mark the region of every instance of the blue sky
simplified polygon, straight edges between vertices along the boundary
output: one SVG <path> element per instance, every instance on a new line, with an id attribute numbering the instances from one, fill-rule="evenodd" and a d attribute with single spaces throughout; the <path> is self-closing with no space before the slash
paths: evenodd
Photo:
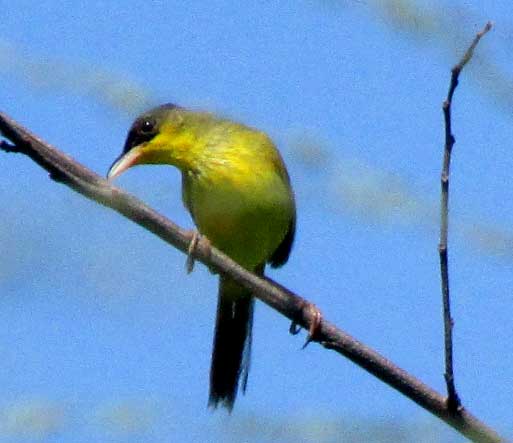
<path id="1" fill-rule="evenodd" d="M 123 8 L 110 2 L 22 2 L 3 7 L 0 37 L 0 109 L 102 175 L 120 151 L 131 120 L 146 106 L 170 101 L 188 107 L 214 111 L 265 130 L 276 141 L 288 165 L 297 196 L 299 214 L 296 244 L 288 265 L 268 274 L 318 305 L 327 318 L 438 390 L 443 391 L 442 324 L 437 250 L 439 182 L 443 137 L 441 103 L 447 91 L 450 69 L 486 21 L 492 19 L 496 28 L 480 42 L 475 58 L 463 73 L 454 106 L 455 145 L 451 191 L 450 271 L 455 323 L 455 366 L 457 386 L 465 405 L 489 424 L 512 436 L 513 346 L 510 337 L 513 229 L 511 125 L 511 24 L 509 2 L 428 2 L 328 1 L 272 2 L 126 2 Z M 314 345 L 301 352 L 302 337 L 290 337 L 287 322 L 264 305 L 257 306 L 252 364 L 247 395 L 239 398 L 232 416 L 207 410 L 208 374 L 218 282 L 200 265 L 190 277 L 184 271 L 184 256 L 118 215 L 48 180 L 48 175 L 23 156 L 0 154 L 0 214 L 0 385 L 4 388 L 0 406 L 0 441 L 92 441 L 272 441 L 286 426 L 294 430 L 294 441 L 327 441 L 342 428 L 357 434 L 365 422 L 392 423 L 394 428 L 438 429 L 444 442 L 460 440 L 418 407 L 349 362 Z M 184 227 L 192 224 L 180 201 L 180 174 L 170 167 L 149 167 L 131 170 L 116 182 Z"/>

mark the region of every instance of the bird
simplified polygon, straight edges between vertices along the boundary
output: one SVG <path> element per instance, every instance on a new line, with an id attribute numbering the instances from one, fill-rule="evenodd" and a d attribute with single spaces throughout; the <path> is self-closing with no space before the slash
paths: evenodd
<path id="1" fill-rule="evenodd" d="M 261 131 L 212 113 L 192 110 L 168 103 L 149 110 L 136 118 L 129 130 L 122 152 L 109 169 L 107 176 L 110 181 L 129 168 L 139 165 L 164 164 L 178 168 L 182 176 L 182 199 L 196 226 L 198 234 L 247 270 L 263 276 L 266 265 L 276 268 L 286 263 L 291 252 L 296 230 L 296 203 L 289 175 L 281 155 L 270 137 Z M 252 293 L 226 275 L 220 274 L 217 309 L 210 372 L 209 406 L 215 409 L 220 406 L 232 411 L 239 388 L 245 394 L 250 366 L 254 302 Z"/>

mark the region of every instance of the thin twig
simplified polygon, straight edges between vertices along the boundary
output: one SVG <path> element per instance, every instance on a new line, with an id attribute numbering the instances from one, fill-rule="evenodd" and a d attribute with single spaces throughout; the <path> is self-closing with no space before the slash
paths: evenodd
<path id="1" fill-rule="evenodd" d="M 455 411 L 461 406 L 461 401 L 456 391 L 453 367 L 453 346 L 452 335 L 454 323 L 451 316 L 450 301 L 448 259 L 448 212 L 450 167 L 452 150 L 455 140 L 452 130 L 451 119 L 451 107 L 454 93 L 459 81 L 459 76 L 463 68 L 471 59 L 475 49 L 480 40 L 492 27 L 492 23 L 488 21 L 483 30 L 478 33 L 462 58 L 451 70 L 451 79 L 447 97 L 443 104 L 443 110 L 445 126 L 445 143 L 441 179 L 440 240 L 438 248 L 440 260 L 441 282 L 443 305 L 445 360 L 445 371 L 444 376 L 447 387 L 447 406 L 451 411 Z"/>
<path id="2" fill-rule="evenodd" d="M 5 114 L 0 114 L 0 132 L 13 143 L 0 142 L 0 148 L 9 152 L 19 152 L 28 156 L 50 173 L 50 177 L 101 204 L 111 208 L 158 236 L 163 240 L 187 254 L 192 235 L 190 231 L 182 229 L 133 196 L 115 187 L 98 175 L 83 166 L 32 134 Z M 326 348 L 334 350 L 357 364 L 376 377 L 400 392 L 422 407 L 441 419 L 468 438 L 476 442 L 489 443 L 497 443 L 505 441 L 494 431 L 463 408 L 453 411 L 449 410 L 444 397 L 437 392 L 323 318 L 317 328 L 313 340 L 319 343 Z M 195 258 L 214 270 L 228 275 L 252 292 L 259 299 L 307 330 L 318 319 L 309 302 L 268 278 L 262 278 L 247 271 L 214 247 L 204 243 L 201 237 L 195 249 Z"/>

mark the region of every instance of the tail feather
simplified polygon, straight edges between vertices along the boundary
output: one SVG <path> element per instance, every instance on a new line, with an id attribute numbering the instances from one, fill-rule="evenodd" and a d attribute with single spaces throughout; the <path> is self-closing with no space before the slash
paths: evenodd
<path id="1" fill-rule="evenodd" d="M 217 313 L 210 376 L 210 387 L 209 406 L 215 408 L 220 404 L 231 411 L 236 398 L 240 379 L 242 378 L 241 386 L 243 393 L 246 390 L 250 361 L 254 304 L 254 300 L 250 292 L 229 278 L 221 276 L 220 282 Z"/>

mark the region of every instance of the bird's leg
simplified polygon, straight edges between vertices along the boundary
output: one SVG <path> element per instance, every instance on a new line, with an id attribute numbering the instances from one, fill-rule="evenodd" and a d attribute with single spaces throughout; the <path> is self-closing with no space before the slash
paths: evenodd
<path id="1" fill-rule="evenodd" d="M 307 303 L 307 306 L 303 308 L 308 310 L 314 319 L 310 322 L 307 339 L 306 339 L 302 349 L 306 348 L 306 346 L 315 339 L 316 335 L 319 333 L 322 319 L 322 314 L 318 308 L 312 303 Z"/>
<path id="2" fill-rule="evenodd" d="M 187 255 L 186 264 L 185 262 L 186 272 L 189 274 L 193 271 L 195 262 L 194 254 L 197 247 L 200 236 L 199 232 L 197 230 L 193 230 L 192 233 L 192 237 L 188 248 Z"/>
<path id="3" fill-rule="evenodd" d="M 310 322 L 308 330 L 308 335 L 302 349 L 306 348 L 309 343 L 313 341 L 320 330 L 320 327 L 322 319 L 322 314 L 318 308 L 314 304 L 304 301 L 302 308 L 301 306 L 303 318 L 307 317 L 311 317 L 312 319 Z M 299 333 L 301 329 L 301 326 L 299 326 L 297 321 L 292 321 L 289 331 L 291 334 L 295 335 Z"/>
<path id="4" fill-rule="evenodd" d="M 199 248 L 204 248 L 208 251 L 210 251 L 210 242 L 207 237 L 203 236 L 196 230 L 191 230 L 192 235 L 191 240 L 189 245 L 187 253 L 187 257 L 185 267 L 186 267 L 186 271 L 189 275 L 193 271 L 195 263 L 195 259 L 194 255 Z M 199 244 L 201 240 L 201 245 Z"/>

